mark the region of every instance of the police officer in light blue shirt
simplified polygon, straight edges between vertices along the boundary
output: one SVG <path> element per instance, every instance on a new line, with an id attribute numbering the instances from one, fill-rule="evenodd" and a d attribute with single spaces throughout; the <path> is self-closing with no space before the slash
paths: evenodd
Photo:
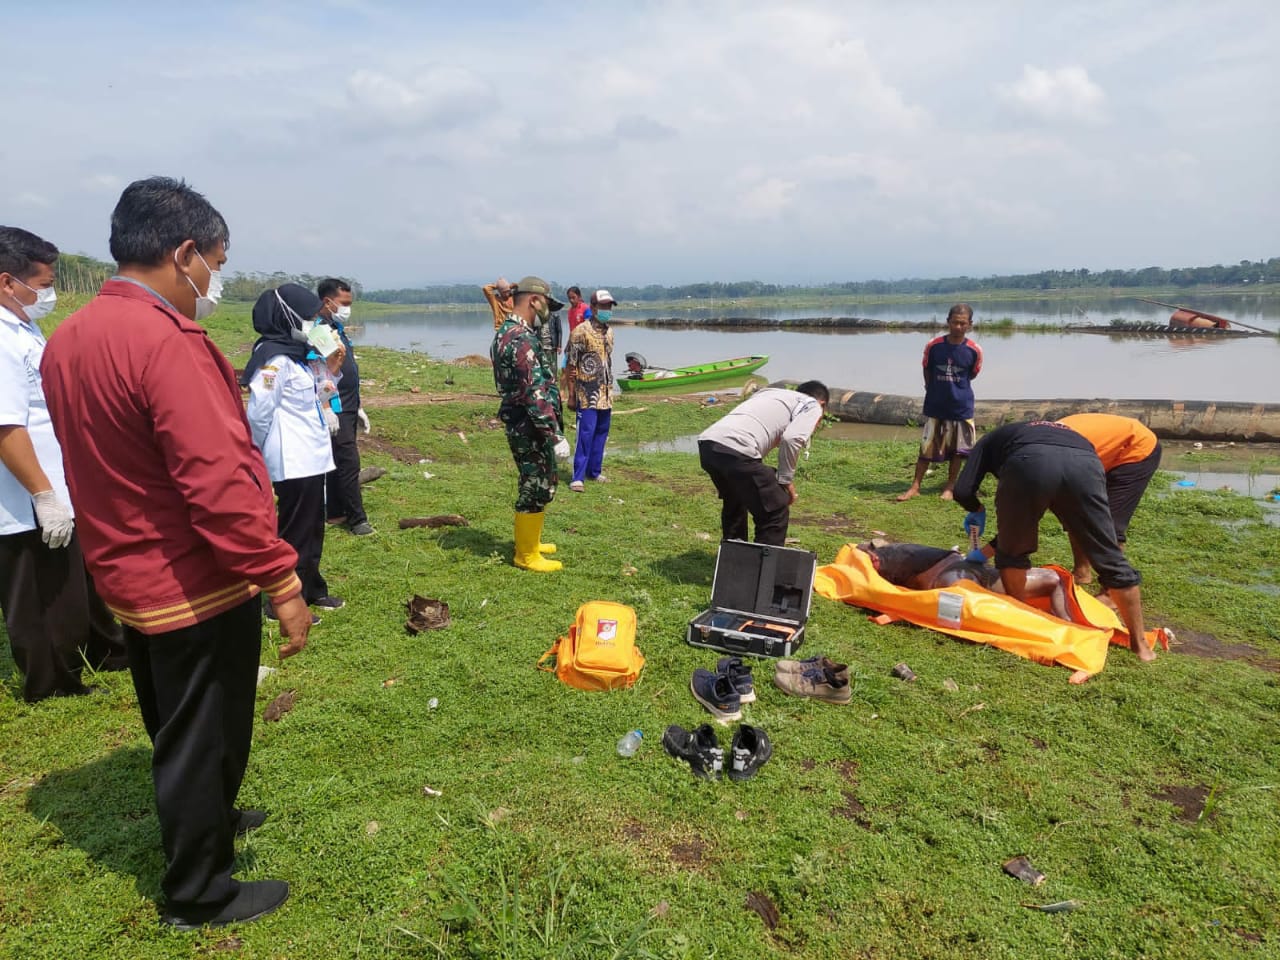
<path id="1" fill-rule="evenodd" d="M 61 449 L 47 411 L 39 369 L 46 340 L 36 322 L 50 313 L 56 304 L 54 281 L 58 252 L 56 246 L 21 228 L 0 226 L 0 601 L 15 663 L 24 675 L 23 696 L 28 703 L 59 695 L 76 695 L 89 692 L 80 679 L 85 660 L 96 669 L 123 669 L 126 665 L 120 629 L 92 587 L 74 531 L 74 517 L 64 476 Z"/>

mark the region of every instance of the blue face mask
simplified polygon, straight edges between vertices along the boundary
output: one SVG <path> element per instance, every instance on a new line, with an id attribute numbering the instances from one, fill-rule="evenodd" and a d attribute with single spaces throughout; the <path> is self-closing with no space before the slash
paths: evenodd
<path id="1" fill-rule="evenodd" d="M 608 324 L 610 322 L 612 315 L 612 309 L 598 309 L 594 314 L 595 319 L 604 324 Z"/>

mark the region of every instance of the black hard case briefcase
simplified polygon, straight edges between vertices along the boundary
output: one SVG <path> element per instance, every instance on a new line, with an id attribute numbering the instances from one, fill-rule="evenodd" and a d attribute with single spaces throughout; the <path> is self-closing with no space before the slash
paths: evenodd
<path id="1" fill-rule="evenodd" d="M 817 555 L 808 551 L 735 540 L 723 541 L 718 551 L 712 589 L 711 607 L 690 622 L 686 639 L 689 644 L 728 653 L 759 657 L 790 657 L 803 642 L 805 626 L 809 613 Z"/>

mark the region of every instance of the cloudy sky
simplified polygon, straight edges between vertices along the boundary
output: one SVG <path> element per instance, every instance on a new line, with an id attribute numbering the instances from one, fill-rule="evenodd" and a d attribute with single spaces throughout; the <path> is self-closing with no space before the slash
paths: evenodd
<path id="1" fill-rule="evenodd" d="M 631 284 L 750 279 L 783 283 L 1087 268 L 1201 265 L 1280 256 L 1280 10 L 1272 0 L 1109 0 L 1105 2 L 749 2 L 410 2 L 406 0 L 232 0 L 200 4 L 59 0 L 23 8 L 22 29 L 6 28 L 7 134 L 0 143 L 5 192 L 1 221 L 28 227 L 68 250 L 107 258 L 108 215 L 125 183 L 155 173 L 184 177 L 224 212 L 233 234 L 228 270 L 339 273 L 377 287 L 463 282 L 534 272 L 565 282 Z"/>

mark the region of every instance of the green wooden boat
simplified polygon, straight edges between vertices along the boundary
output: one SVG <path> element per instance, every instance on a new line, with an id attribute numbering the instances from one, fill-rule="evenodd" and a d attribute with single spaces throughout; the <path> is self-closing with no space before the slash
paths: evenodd
<path id="1" fill-rule="evenodd" d="M 736 376 L 743 376 L 758 369 L 768 362 L 768 355 L 755 355 L 669 369 L 647 367 L 640 372 L 617 377 L 618 386 L 624 391 L 632 391 L 684 387 Z"/>

